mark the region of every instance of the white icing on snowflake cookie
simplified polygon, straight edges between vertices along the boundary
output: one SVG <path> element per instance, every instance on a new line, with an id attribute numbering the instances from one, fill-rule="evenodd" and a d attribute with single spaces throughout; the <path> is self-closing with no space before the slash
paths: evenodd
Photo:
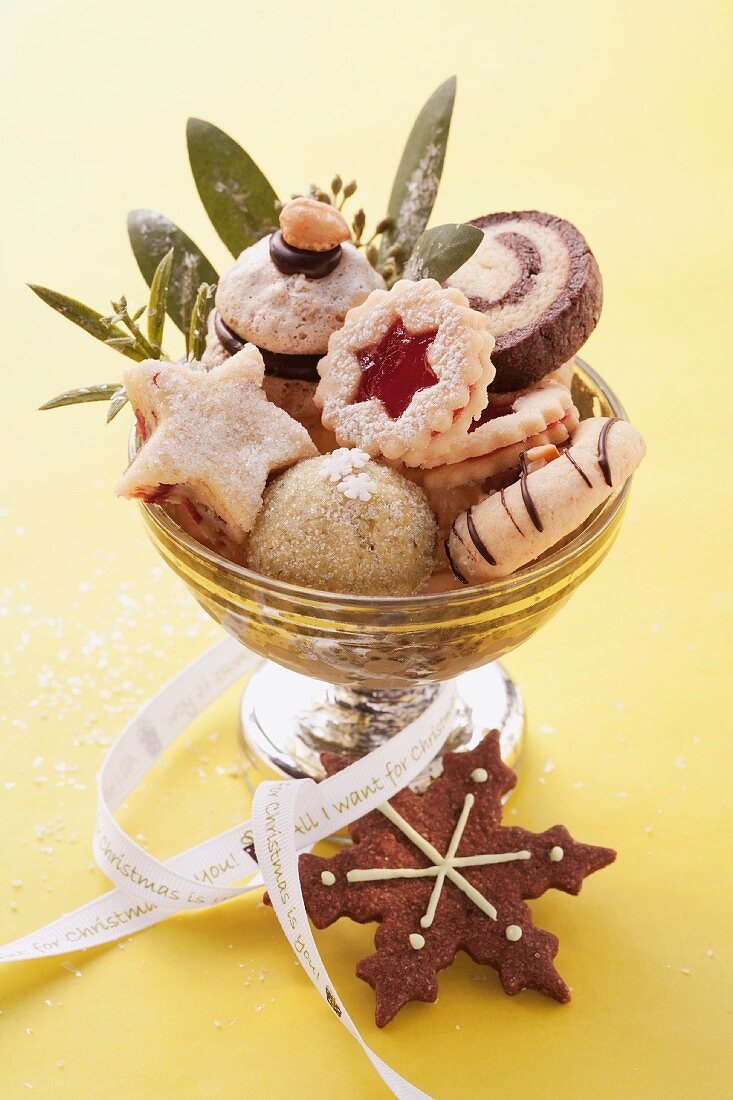
<path id="1" fill-rule="evenodd" d="M 205 527 L 206 516 L 213 512 L 232 541 L 239 544 L 250 530 L 262 506 L 262 495 L 269 475 L 318 453 L 305 428 L 266 399 L 262 386 L 265 367 L 259 350 L 248 344 L 239 353 L 207 372 L 201 366 L 146 360 L 124 371 L 124 382 L 144 443 L 117 487 L 118 495 L 150 502 L 177 501 L 186 503 L 194 525 Z"/>
<path id="2" fill-rule="evenodd" d="M 398 460 L 409 454 L 409 464 L 416 466 L 433 438 L 446 433 L 464 434 L 488 403 L 487 387 L 495 375 L 490 357 L 494 342 L 482 314 L 471 309 L 465 296 L 454 288 L 445 289 L 432 279 L 415 282 L 401 280 L 389 291 L 374 291 L 365 302 L 348 312 L 344 327 L 330 337 L 328 353 L 317 367 L 321 378 L 314 400 L 323 409 L 323 424 L 334 431 L 339 443 L 356 445 L 370 454 Z"/>

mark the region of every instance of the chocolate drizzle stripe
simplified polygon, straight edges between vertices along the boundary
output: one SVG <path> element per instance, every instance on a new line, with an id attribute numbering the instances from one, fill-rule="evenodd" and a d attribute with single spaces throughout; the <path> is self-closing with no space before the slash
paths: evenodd
<path id="1" fill-rule="evenodd" d="M 607 439 L 610 428 L 620 419 L 615 417 L 608 420 L 604 425 L 599 435 L 597 456 L 599 465 L 604 477 L 605 482 L 608 487 L 613 487 L 613 482 L 607 452 Z"/>
<path id="2" fill-rule="evenodd" d="M 468 297 L 472 307 L 484 312 L 511 304 L 520 303 L 532 288 L 534 278 L 543 270 L 542 257 L 535 243 L 525 234 L 514 231 L 498 233 L 493 239 L 512 252 L 519 266 L 519 277 L 497 298 L 490 300 Z"/>
<path id="3" fill-rule="evenodd" d="M 592 483 L 588 476 L 574 459 L 567 449 L 563 453 L 577 471 L 580 476 L 589 488 L 592 488 Z"/>
<path id="4" fill-rule="evenodd" d="M 500 497 L 503 508 L 518 532 L 523 537 L 527 537 L 516 521 L 506 502 L 505 498 L 504 489 L 500 489 Z"/>
<path id="5" fill-rule="evenodd" d="M 449 549 L 449 540 L 447 537 L 444 542 L 444 548 L 449 565 L 453 574 L 459 582 L 467 585 L 469 583 L 457 567 L 454 562 Z"/>
<path id="6" fill-rule="evenodd" d="M 215 310 L 214 317 L 214 326 L 217 337 L 224 348 L 230 355 L 234 355 L 244 347 L 245 341 L 226 324 L 217 310 Z"/>
<path id="7" fill-rule="evenodd" d="M 538 531 L 543 532 L 543 525 L 531 496 L 527 483 L 526 452 L 522 452 L 520 456 L 521 471 L 520 474 L 520 486 L 523 500 L 528 514 L 533 524 Z"/>
<path id="8" fill-rule="evenodd" d="M 310 381 L 318 383 L 317 364 L 323 356 L 318 354 L 308 355 L 277 353 L 262 347 L 257 347 L 263 357 L 266 374 L 286 379 Z M 230 355 L 235 355 L 248 342 L 225 323 L 218 310 L 214 310 L 214 326 L 217 337 L 222 346 Z"/>
<path id="9" fill-rule="evenodd" d="M 482 557 L 492 566 L 496 566 L 496 560 L 491 554 L 481 538 L 476 528 L 472 517 L 473 507 L 470 507 L 466 514 L 466 523 L 469 535 L 476 549 Z"/>
<path id="10" fill-rule="evenodd" d="M 310 279 L 322 279 L 336 269 L 342 259 L 342 249 L 340 245 L 325 251 L 314 251 L 296 248 L 288 244 L 283 237 L 282 231 L 278 230 L 271 234 L 269 241 L 269 251 L 271 260 L 281 273 L 287 275 L 301 274 Z"/>

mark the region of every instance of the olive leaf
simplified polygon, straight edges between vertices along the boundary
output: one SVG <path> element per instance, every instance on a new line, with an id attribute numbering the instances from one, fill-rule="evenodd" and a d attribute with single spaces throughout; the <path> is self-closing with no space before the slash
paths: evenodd
<path id="1" fill-rule="evenodd" d="M 415 280 L 431 278 L 443 283 L 447 279 L 473 255 L 484 237 L 482 231 L 474 226 L 460 223 L 442 225 L 429 229 L 421 235 L 405 268 L 404 278 Z"/>
<path id="2" fill-rule="evenodd" d="M 217 233 L 234 256 L 274 229 L 278 225 L 277 196 L 272 186 L 251 157 L 228 134 L 202 119 L 190 118 L 187 124 L 187 140 L 190 164 L 200 198 Z"/>
<path id="3" fill-rule="evenodd" d="M 393 185 L 387 213 L 393 222 L 393 227 L 383 234 L 380 245 L 379 264 L 384 262 L 391 247 L 400 243 L 403 262 L 410 256 L 430 217 L 441 178 L 456 89 L 456 79 L 454 75 L 440 85 L 432 94 L 417 117 L 405 146 Z"/>
<path id="4" fill-rule="evenodd" d="M 205 351 L 208 317 L 214 303 L 214 295 L 215 287 L 206 283 L 202 283 L 198 291 L 191 317 L 190 327 L 187 340 L 187 350 L 189 358 L 200 362 Z"/>
<path id="5" fill-rule="evenodd" d="M 102 314 L 78 301 L 60 293 L 35 284 L 29 284 L 30 289 L 43 301 L 60 314 L 102 342 L 107 344 L 127 357 L 139 362 L 144 356 L 135 345 L 135 341 L 122 329 L 117 325 L 108 321 Z M 104 398 L 92 397 L 87 400 L 100 400 Z"/>
<path id="6" fill-rule="evenodd" d="M 106 420 L 107 423 L 110 423 L 124 406 L 128 403 L 128 397 L 124 386 L 119 386 L 112 395 L 110 399 Z"/>
<path id="7" fill-rule="evenodd" d="M 47 410 L 80 403 L 106 401 L 110 400 L 120 388 L 119 383 L 112 383 L 108 384 L 101 384 L 79 387 L 62 393 L 40 406 L 40 410 Z"/>
<path id="8" fill-rule="evenodd" d="M 165 320 L 167 299 L 174 255 L 174 251 L 172 247 L 161 260 L 157 267 L 151 283 L 147 314 L 147 324 L 148 338 L 153 348 L 161 349 Z"/>
<path id="9" fill-rule="evenodd" d="M 166 307 L 168 314 L 179 329 L 186 335 L 189 330 L 191 316 L 199 287 L 202 282 L 217 283 L 218 277 L 217 272 L 195 243 L 167 217 L 154 211 L 139 209 L 128 214 L 128 232 L 133 251 L 139 267 L 147 283 L 151 286 L 158 266 L 169 251 L 174 250 L 173 262 L 169 280 Z"/>

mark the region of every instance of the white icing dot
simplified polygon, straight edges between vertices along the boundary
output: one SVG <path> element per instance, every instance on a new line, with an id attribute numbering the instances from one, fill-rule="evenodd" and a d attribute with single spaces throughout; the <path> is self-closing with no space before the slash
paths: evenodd
<path id="1" fill-rule="evenodd" d="M 321 880 L 322 884 L 326 886 L 330 886 L 334 885 L 336 881 L 336 876 L 330 871 L 326 870 L 321 872 Z"/>
<path id="2" fill-rule="evenodd" d="M 488 772 L 483 768 L 476 768 L 471 774 L 471 778 L 474 782 L 481 783 L 486 782 L 488 778 Z"/>
<path id="3" fill-rule="evenodd" d="M 425 940 L 424 936 L 418 933 L 412 933 L 409 937 L 409 942 L 413 949 L 418 950 L 424 947 L 426 941 Z"/>
<path id="4" fill-rule="evenodd" d="M 558 862 L 562 860 L 564 856 L 564 849 L 560 846 L 555 846 L 550 850 L 549 857 L 552 862 Z"/>
<path id="5" fill-rule="evenodd" d="M 508 926 L 505 931 L 505 935 L 508 940 L 514 942 L 518 941 L 522 936 L 522 930 L 520 926 L 512 924 Z"/>

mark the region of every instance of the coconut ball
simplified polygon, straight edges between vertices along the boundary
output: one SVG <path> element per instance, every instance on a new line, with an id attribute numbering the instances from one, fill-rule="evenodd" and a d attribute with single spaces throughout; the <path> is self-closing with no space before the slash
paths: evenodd
<path id="1" fill-rule="evenodd" d="M 301 586 L 335 592 L 366 595 L 405 595 L 416 591 L 429 579 L 433 565 L 438 525 L 422 490 L 396 472 L 373 461 L 364 451 L 343 448 L 297 464 L 275 479 L 265 492 L 263 507 L 250 534 L 247 552 L 247 567 L 262 574 Z"/>

